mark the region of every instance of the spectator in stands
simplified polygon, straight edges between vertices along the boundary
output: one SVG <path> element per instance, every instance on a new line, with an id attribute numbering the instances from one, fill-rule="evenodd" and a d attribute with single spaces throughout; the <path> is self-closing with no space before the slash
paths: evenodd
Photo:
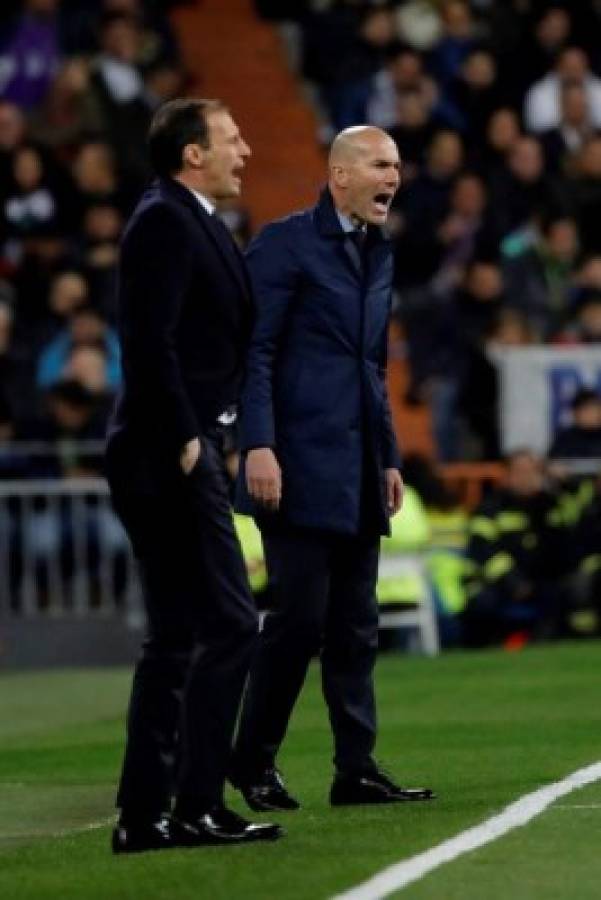
<path id="1" fill-rule="evenodd" d="M 435 383 L 435 390 L 431 392 L 431 406 L 433 418 L 433 428 L 440 459 L 450 461 L 462 458 L 461 434 L 459 424 L 459 415 L 462 404 L 474 424 L 481 426 L 484 456 L 495 458 L 498 447 L 495 443 L 495 433 L 485 429 L 486 423 L 479 421 L 473 395 L 469 406 L 469 393 L 461 395 L 469 374 L 469 365 L 479 348 L 496 325 L 505 303 L 503 279 L 500 268 L 494 260 L 475 258 L 468 267 L 463 282 L 453 299 L 452 311 L 454 322 L 456 353 L 456 364 L 450 372 L 441 371 Z"/>
<path id="2" fill-rule="evenodd" d="M 601 255 L 589 254 L 582 257 L 581 264 L 574 277 L 575 293 L 575 298 L 576 302 L 587 293 L 593 291 L 601 291 Z"/>
<path id="3" fill-rule="evenodd" d="M 499 86 L 496 61 L 490 52 L 482 49 L 473 49 L 462 64 L 458 75 L 449 87 L 448 101 L 441 115 L 447 114 L 450 125 L 459 129 L 464 136 L 467 144 L 483 143 L 488 121 L 495 110 L 501 106 L 502 94 Z"/>
<path id="4" fill-rule="evenodd" d="M 436 291 L 456 288 L 464 273 L 465 268 L 472 260 L 476 254 L 482 255 L 485 251 L 496 252 L 497 240 L 487 213 L 488 195 L 484 182 L 476 173 L 465 172 L 458 176 L 451 189 L 448 209 L 436 232 L 436 243 L 431 249 L 433 256 L 438 258 L 437 270 L 433 278 L 433 285 Z"/>
<path id="5" fill-rule="evenodd" d="M 601 79 L 592 73 L 586 52 L 578 47 L 565 47 L 558 56 L 554 68 L 543 78 L 531 86 L 527 93 L 524 108 L 524 117 L 527 130 L 534 132 L 539 132 L 558 127 L 561 122 L 561 99 L 562 85 L 569 83 L 581 84 L 587 95 L 591 121 L 595 128 L 601 128 Z"/>
<path id="6" fill-rule="evenodd" d="M 438 82 L 444 90 L 449 87 L 452 81 L 458 74 L 463 63 L 469 54 L 474 48 L 477 38 L 477 28 L 469 4 L 463 0 L 444 0 L 442 5 L 441 16 L 443 31 L 440 39 L 432 51 L 430 57 L 430 66 Z"/>
<path id="7" fill-rule="evenodd" d="M 352 8 L 350 4 L 336 4 L 327 11 L 310 15 L 306 18 L 304 71 L 306 76 L 317 83 L 323 103 L 335 131 L 365 122 L 367 117 L 367 106 L 371 92 L 373 76 L 383 67 L 388 49 L 395 37 L 393 16 L 389 10 L 381 8 Z"/>
<path id="8" fill-rule="evenodd" d="M 564 172 L 569 174 L 573 170 L 577 155 L 586 141 L 593 133 L 593 126 L 591 120 L 587 95 L 583 85 L 579 82 L 564 82 L 561 87 L 561 116 L 559 124 L 554 128 L 542 132 L 541 141 L 545 155 L 547 167 L 550 172 Z"/>
<path id="9" fill-rule="evenodd" d="M 100 342 L 96 344 L 73 344 L 63 370 L 63 378 L 77 381 L 93 394 L 99 401 L 103 401 L 107 419 L 114 393 L 110 381 L 110 377 L 108 353 L 106 346 Z"/>
<path id="10" fill-rule="evenodd" d="M 501 268 L 496 260 L 484 257 L 472 260 L 466 272 L 464 280 L 456 296 L 456 313 L 459 331 L 465 341 L 477 341 L 483 338 L 497 321 L 499 314 L 506 304 L 505 284 Z"/>
<path id="11" fill-rule="evenodd" d="M 460 432 L 458 416 L 458 402 L 464 380 L 467 361 L 474 345 L 481 341 L 496 321 L 504 303 L 502 278 L 498 265 L 489 260 L 476 259 L 471 261 L 459 285 L 446 285 L 444 291 L 431 284 L 427 289 L 419 289 L 405 294 L 402 308 L 412 374 L 411 394 L 415 399 L 427 402 L 430 408 L 437 458 L 442 461 L 454 461 L 460 458 Z"/>
<path id="12" fill-rule="evenodd" d="M 460 454 L 462 459 L 485 460 L 497 460 L 501 454 L 500 417 L 500 392 L 499 375 L 495 359 L 497 352 L 504 347 L 528 346 L 534 343 L 534 336 L 525 318 L 518 311 L 505 307 L 500 307 L 492 320 L 481 336 L 466 344 L 464 372 L 458 398 L 457 409 L 464 431 L 461 436 Z"/>
<path id="13" fill-rule="evenodd" d="M 397 199 L 396 207 L 401 217 L 398 230 L 395 279 L 397 286 L 424 283 L 432 277 L 436 268 L 436 260 L 429 255 L 441 220 L 448 207 L 449 196 L 454 179 L 461 169 L 464 157 L 463 145 L 457 132 L 445 130 L 437 133 L 428 148 L 426 164 L 423 170 Z"/>
<path id="14" fill-rule="evenodd" d="M 91 206 L 97 204 L 108 204 L 115 207 L 125 216 L 129 213 L 138 198 L 136 191 L 131 189 L 120 175 L 112 147 L 107 141 L 96 138 L 81 143 L 71 165 L 71 173 L 76 187 L 78 208 L 77 227 L 82 227 L 85 212 Z"/>
<path id="15" fill-rule="evenodd" d="M 523 313 L 539 340 L 544 341 L 554 334 L 563 323 L 569 312 L 573 284 L 572 279 L 579 249 L 579 237 L 575 219 L 563 216 L 552 216 L 541 219 L 534 243 L 516 256 L 505 260 L 504 269 L 508 304 Z"/>
<path id="16" fill-rule="evenodd" d="M 89 124 L 86 119 L 84 100 L 89 83 L 89 66 L 83 58 L 72 58 L 64 61 L 51 84 L 43 102 L 30 119 L 30 135 L 32 139 L 53 150 L 62 162 L 67 163 L 75 151 L 79 141 L 83 139 Z"/>
<path id="17" fill-rule="evenodd" d="M 139 51 L 137 61 L 144 71 L 162 61 L 172 63 L 177 61 L 179 57 L 179 51 L 169 18 L 161 9 L 176 4 L 170 3 L 163 3 L 159 4 L 145 0 L 102 0 L 102 14 L 118 14 L 127 16 L 135 20 L 138 24 L 140 31 Z"/>
<path id="18" fill-rule="evenodd" d="M 23 144 L 15 150 L 12 159 L 12 190 L 7 193 L 2 212 L 5 226 L 9 235 L 20 241 L 43 234 L 56 234 L 62 226 L 62 214 L 61 194 L 49 176 L 43 157 L 37 148 L 31 144 Z"/>
<path id="19" fill-rule="evenodd" d="M 565 326 L 553 339 L 553 343 L 564 345 L 574 345 L 601 344 L 601 290 L 595 289 L 582 294 L 574 310 L 570 319 Z"/>
<path id="20" fill-rule="evenodd" d="M 483 171 L 492 182 L 499 178 L 499 173 L 505 170 L 508 156 L 521 136 L 520 122 L 516 112 L 508 107 L 499 107 L 490 117 L 487 124 L 485 136 L 481 142 L 469 146 L 468 151 L 469 156 L 473 163 L 483 170 Z"/>
<path id="21" fill-rule="evenodd" d="M 441 19 L 439 4 L 426 4 L 421 0 L 409 0 L 401 6 L 396 6 L 395 15 L 398 30 L 404 42 L 413 49 L 420 52 L 430 52 L 443 37 L 443 25 Z"/>
<path id="22" fill-rule="evenodd" d="M 106 405 L 101 397 L 88 389 L 77 379 L 68 378 L 60 381 L 49 390 L 45 397 L 45 413 L 40 419 L 30 424 L 24 435 L 29 439 L 50 444 L 48 454 L 40 454 L 30 460 L 30 474 L 48 477 L 70 477 L 102 474 L 102 449 L 90 455 L 85 448 L 78 447 L 78 443 L 84 441 L 104 441 L 106 426 Z"/>
<path id="23" fill-rule="evenodd" d="M 43 100 L 59 65 L 60 55 L 57 20 L 59 0 L 24 0 L 22 11 L 7 25 L 0 55 L 0 96 L 18 105 L 21 109 L 28 110 L 35 109 Z"/>
<path id="24" fill-rule="evenodd" d="M 470 520 L 467 552 L 468 570 L 466 586 L 468 600 L 464 618 L 467 644 L 477 646 L 500 642 L 518 631 L 537 638 L 556 636 L 560 626 L 563 598 L 556 579 L 566 571 L 564 530 L 552 516 L 557 502 L 546 486 L 543 461 L 529 450 L 517 450 L 508 457 L 504 484 L 483 501 Z"/>
<path id="25" fill-rule="evenodd" d="M 25 142 L 26 135 L 26 125 L 24 116 L 19 107 L 8 101 L 0 99 L 0 184 L 8 184 L 11 175 L 13 156 L 18 147 Z M 0 196 L 4 194 L 3 189 Z"/>
<path id="26" fill-rule="evenodd" d="M 88 207 L 84 216 L 82 233 L 77 249 L 77 257 L 81 265 L 85 266 L 90 286 L 92 301 L 112 321 L 115 316 L 115 284 L 118 254 L 118 243 L 123 224 L 122 215 L 115 206 L 104 203 Z"/>
<path id="27" fill-rule="evenodd" d="M 107 13 L 102 20 L 100 38 L 100 52 L 93 64 L 89 90 L 87 96 L 88 116 L 112 145 L 120 164 L 129 176 L 140 181 L 144 180 L 150 175 L 145 150 L 145 140 L 151 112 L 145 92 L 144 80 L 137 64 L 141 48 L 141 33 L 137 19 L 120 13 Z"/>
<path id="28" fill-rule="evenodd" d="M 529 85 L 542 78 L 553 68 L 558 56 L 568 45 L 572 30 L 572 24 L 570 13 L 563 7 L 552 5 L 547 9 L 545 3 L 534 26 L 531 37 L 527 35 L 520 65 L 523 73 L 523 85 Z"/>
<path id="29" fill-rule="evenodd" d="M 98 268 L 111 267 L 116 263 L 118 251 L 118 242 L 123 224 L 121 214 L 115 206 L 108 203 L 97 203 L 87 208 L 83 221 L 83 230 L 85 261 L 90 269 Z"/>
<path id="30" fill-rule="evenodd" d="M 96 357 L 90 361 L 86 356 L 81 368 L 86 372 L 89 367 L 92 372 L 88 381 L 99 382 L 103 389 L 115 391 L 121 383 L 120 355 L 117 335 L 107 324 L 99 313 L 92 306 L 81 306 L 72 313 L 67 327 L 58 333 L 54 339 L 43 348 L 37 363 L 36 382 L 40 388 L 48 388 L 62 379 L 68 369 L 73 378 L 73 350 L 80 347 L 100 349 L 103 354 L 101 367 L 97 362 Z M 104 373 L 101 377 L 96 374 L 99 369 Z"/>
<path id="31" fill-rule="evenodd" d="M 427 149 L 431 143 L 436 130 L 426 102 L 421 94 L 416 91 L 405 91 L 397 98 L 397 117 L 396 122 L 392 127 L 388 128 L 388 132 L 397 145 L 403 164 L 404 185 L 416 177 L 423 166 Z"/>
<path id="32" fill-rule="evenodd" d="M 506 166 L 498 171 L 491 184 L 491 204 L 495 214 L 496 226 L 500 234 L 505 235 L 530 226 L 534 214 L 559 203 L 559 198 L 554 185 L 546 175 L 544 157 L 540 143 L 536 138 L 524 136 L 516 140 L 508 154 Z"/>
<path id="33" fill-rule="evenodd" d="M 37 352 L 60 332 L 67 327 L 67 323 L 75 311 L 89 302 L 89 286 L 86 278 L 81 272 L 72 268 L 68 268 L 58 272 L 52 276 L 47 292 L 45 304 L 40 310 L 37 321 L 28 328 L 27 337 L 32 351 Z"/>
<path id="34" fill-rule="evenodd" d="M 573 205 L 574 213 L 579 223 L 582 248 L 585 253 L 601 253 L 601 235 L 599 227 L 599 218 L 601 207 L 601 135 L 596 135 L 587 140 L 580 152 L 576 161 L 575 176 L 570 186 L 570 199 Z"/>
<path id="35" fill-rule="evenodd" d="M 570 426 L 560 429 L 555 436 L 549 451 L 549 456 L 554 459 L 583 459 L 592 458 L 601 460 L 601 395 L 596 391 L 590 388 L 583 387 L 577 391 L 571 402 L 572 422 Z"/>
<path id="36" fill-rule="evenodd" d="M 436 104 L 439 92 L 433 79 L 425 71 L 423 60 L 419 53 L 409 48 L 403 48 L 391 58 L 387 66 L 379 71 L 373 78 L 367 110 L 367 121 L 385 129 L 393 127 L 399 122 L 399 103 L 408 95 L 417 96 L 427 119 Z"/>
<path id="37" fill-rule="evenodd" d="M 180 67 L 170 61 L 160 60 L 145 70 L 144 78 L 146 98 L 150 108 L 154 110 L 162 103 L 187 93 L 186 76 Z"/>

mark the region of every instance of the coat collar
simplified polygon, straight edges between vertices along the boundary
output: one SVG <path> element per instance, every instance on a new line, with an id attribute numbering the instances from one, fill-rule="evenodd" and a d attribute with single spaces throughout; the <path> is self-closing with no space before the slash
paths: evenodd
<path id="1" fill-rule="evenodd" d="M 325 186 L 320 195 L 319 200 L 313 211 L 314 217 L 318 231 L 323 236 L 344 239 L 346 235 L 339 220 L 329 188 Z M 391 238 L 386 228 L 376 225 L 368 224 L 367 230 L 370 243 L 389 242 Z"/>
<path id="2" fill-rule="evenodd" d="M 175 179 L 168 177 L 159 177 L 155 183 L 160 189 L 166 193 L 174 200 L 187 206 L 195 213 L 199 212 L 208 218 L 208 214 L 191 191 Z"/>

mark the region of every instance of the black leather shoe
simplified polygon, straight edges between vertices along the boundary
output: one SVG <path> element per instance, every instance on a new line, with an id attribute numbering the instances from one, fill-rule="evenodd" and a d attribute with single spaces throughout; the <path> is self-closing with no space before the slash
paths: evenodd
<path id="1" fill-rule="evenodd" d="M 288 793 L 283 779 L 280 772 L 274 768 L 269 768 L 260 773 L 257 777 L 249 781 L 232 780 L 232 784 L 241 791 L 249 807 L 255 811 L 284 811 L 297 810 L 300 806 L 299 802 Z"/>
<path id="2" fill-rule="evenodd" d="M 193 818 L 184 818 L 174 814 L 171 823 L 171 833 L 174 844 L 181 847 L 189 847 L 205 845 L 244 843 L 265 840 L 275 840 L 283 836 L 284 830 L 278 824 L 250 822 L 224 806 L 217 806 Z"/>
<path id="3" fill-rule="evenodd" d="M 434 792 L 427 788 L 406 788 L 398 786 L 387 775 L 375 769 L 364 773 L 352 774 L 342 774 L 336 775 L 330 793 L 330 803 L 334 806 L 361 804 L 372 804 L 431 800 L 436 798 Z"/>
<path id="4" fill-rule="evenodd" d="M 114 854 L 136 853 L 155 850 L 166 849 L 173 846 L 170 828 L 170 821 L 166 816 L 154 821 L 145 822 L 141 821 L 135 822 L 120 821 L 115 827 L 112 834 L 112 850 Z"/>

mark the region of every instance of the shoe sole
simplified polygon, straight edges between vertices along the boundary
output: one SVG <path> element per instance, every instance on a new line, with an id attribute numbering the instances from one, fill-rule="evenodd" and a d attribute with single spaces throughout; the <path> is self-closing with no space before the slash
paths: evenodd
<path id="1" fill-rule="evenodd" d="M 344 800 L 339 801 L 330 799 L 330 805 L 335 807 L 340 806 L 375 805 L 380 805 L 394 803 L 409 803 L 428 802 L 437 799 L 435 794 L 430 796 L 416 797 L 387 797 L 370 799 Z"/>

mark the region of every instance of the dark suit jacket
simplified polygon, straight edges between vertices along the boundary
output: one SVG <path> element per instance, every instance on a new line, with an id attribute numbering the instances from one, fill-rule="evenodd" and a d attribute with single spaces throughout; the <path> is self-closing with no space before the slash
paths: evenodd
<path id="1" fill-rule="evenodd" d="M 274 448 L 283 472 L 283 494 L 280 517 L 288 523 L 354 534 L 360 526 L 362 486 L 368 469 L 376 482 L 377 530 L 388 531 L 383 469 L 401 465 L 392 426 L 385 384 L 387 337 L 391 300 L 392 260 L 390 245 L 379 228 L 368 228 L 367 273 L 361 270 L 356 249 L 341 228 L 329 191 L 325 191 L 317 207 L 266 226 L 251 244 L 247 259 L 257 306 L 257 320 L 252 339 L 242 404 L 241 433 L 242 450 L 266 445 Z M 245 512 L 256 512 L 241 476 L 239 480 L 239 509 Z"/>
<path id="2" fill-rule="evenodd" d="M 238 399 L 253 316 L 250 286 L 242 257 L 223 225 L 205 212 L 192 192 L 172 179 L 159 179 L 144 193 L 124 232 L 119 269 L 119 325 L 125 386 L 116 404 L 111 433 L 124 431 L 131 437 L 160 448 L 176 451 L 214 422 L 219 414 Z"/>

